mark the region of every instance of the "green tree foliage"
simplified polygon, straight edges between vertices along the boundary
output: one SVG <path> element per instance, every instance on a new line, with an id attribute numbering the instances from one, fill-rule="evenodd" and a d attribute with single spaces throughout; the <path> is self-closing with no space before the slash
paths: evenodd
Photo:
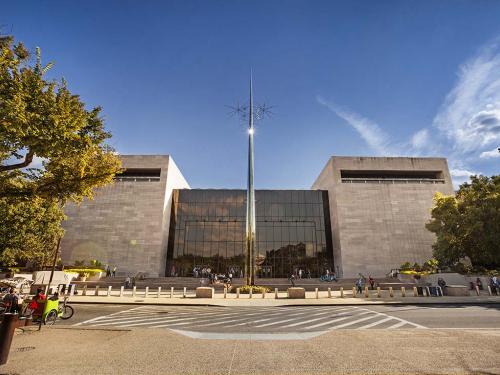
<path id="1" fill-rule="evenodd" d="M 439 193 L 435 195 L 431 221 L 426 225 L 427 229 L 436 234 L 437 240 L 433 246 L 434 256 L 441 265 L 455 265 L 461 258 L 468 257 L 471 261 L 473 266 L 491 268 L 500 267 L 500 176 L 487 177 L 483 176 L 472 176 L 470 183 L 463 183 L 455 196 L 445 196 Z"/>
<path id="2" fill-rule="evenodd" d="M 0 198 L 0 249 L 1 253 L 0 262 L 1 267 L 8 267 L 20 262 L 32 261 L 36 267 L 51 263 L 49 257 L 55 246 L 55 239 L 62 235 L 63 231 L 60 224 L 65 217 L 58 201 L 37 197 L 27 199 L 11 198 Z"/>
<path id="3" fill-rule="evenodd" d="M 29 65 L 30 54 L 22 44 L 14 44 L 12 37 L 1 37 L 0 43 L 0 197 L 28 197 L 39 196 L 57 200 L 62 203 L 69 201 L 80 201 L 85 197 L 92 197 L 93 188 L 110 183 L 115 173 L 120 170 L 120 162 L 113 151 L 105 142 L 111 135 L 105 131 L 99 108 L 88 110 L 78 96 L 70 92 L 65 81 L 58 82 L 45 80 L 44 76 L 53 64 L 42 66 L 40 50 L 37 49 L 35 65 Z M 41 166 L 33 165 L 35 160 L 41 161 Z"/>
<path id="4" fill-rule="evenodd" d="M 36 50 L 34 61 L 22 43 L 15 44 L 11 36 L 0 36 L 0 262 L 4 265 L 11 265 L 17 260 L 22 261 L 33 260 L 40 263 L 46 255 L 53 253 L 58 236 L 62 235 L 61 222 L 64 217 L 62 208 L 66 202 L 80 202 L 84 197 L 92 198 L 94 188 L 111 183 L 114 175 L 120 171 L 121 164 L 113 149 L 106 142 L 111 136 L 105 131 L 99 108 L 88 110 L 78 96 L 70 92 L 65 81 L 51 81 L 44 78 L 52 64 L 42 65 L 40 49 Z"/>

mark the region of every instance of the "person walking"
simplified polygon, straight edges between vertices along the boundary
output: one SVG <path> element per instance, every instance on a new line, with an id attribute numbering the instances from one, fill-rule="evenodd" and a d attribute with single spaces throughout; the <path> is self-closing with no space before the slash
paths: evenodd
<path id="1" fill-rule="evenodd" d="M 117 268 L 118 267 L 114 266 L 112 272 L 112 277 L 114 278 L 116 275 Z"/>
<path id="2" fill-rule="evenodd" d="M 107 265 L 106 268 L 106 277 L 110 277 L 111 275 L 111 271 L 109 265 Z"/>
<path id="3" fill-rule="evenodd" d="M 290 274 L 289 278 L 290 283 L 291 281 L 292 287 L 295 287 L 295 276 L 292 272 L 291 275 Z"/>
<path id="4" fill-rule="evenodd" d="M 298 278 L 301 279 L 302 279 L 303 270 L 301 269 L 299 269 L 298 272 Z"/>
<path id="5" fill-rule="evenodd" d="M 362 294 L 363 290 L 364 282 L 363 278 L 360 277 L 356 282 L 357 293 Z"/>
<path id="6" fill-rule="evenodd" d="M 125 280 L 125 286 L 124 284 L 125 289 L 129 289 L 130 287 L 130 285 L 131 281 L 130 276 L 127 275 L 126 279 Z"/>

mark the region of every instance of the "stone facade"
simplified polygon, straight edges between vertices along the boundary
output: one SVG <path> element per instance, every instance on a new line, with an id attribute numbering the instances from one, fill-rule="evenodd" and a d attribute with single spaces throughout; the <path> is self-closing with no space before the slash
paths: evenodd
<path id="1" fill-rule="evenodd" d="M 143 271 L 151 276 L 164 276 L 165 272 L 172 194 L 173 189 L 189 188 L 188 184 L 169 155 L 121 155 L 123 168 L 138 171 L 146 176 L 117 178 L 113 184 L 97 190 L 93 200 L 84 200 L 80 205 L 70 204 L 64 209 L 68 218 L 63 224 L 66 232 L 61 244 L 62 257 L 64 264 L 70 264 L 77 260 L 85 260 L 96 259 L 117 269 L 118 275 L 133 274 Z M 149 178 L 147 171 L 158 173 L 158 177 Z"/>
<path id="2" fill-rule="evenodd" d="M 454 194 L 446 160 L 442 158 L 370 157 L 331 157 L 311 188 L 328 190 L 330 209 L 335 267 L 340 277 L 355 277 L 360 273 L 376 277 L 385 275 L 393 268 L 397 268 L 404 262 L 424 262 L 432 256 L 432 245 L 436 237 L 425 228 L 425 224 L 430 218 L 433 196 L 437 191 L 447 194 Z"/>

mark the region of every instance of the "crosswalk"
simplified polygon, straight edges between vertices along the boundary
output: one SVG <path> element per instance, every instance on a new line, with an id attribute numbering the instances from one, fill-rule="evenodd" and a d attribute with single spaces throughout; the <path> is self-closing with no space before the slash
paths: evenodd
<path id="1" fill-rule="evenodd" d="M 75 324 L 75 326 L 94 327 L 111 327 L 127 329 L 138 328 L 161 329 L 170 329 L 177 332 L 189 332 L 193 337 L 199 333 L 214 333 L 221 334 L 240 333 L 263 334 L 322 333 L 333 330 L 348 329 L 364 330 L 369 329 L 422 329 L 426 327 L 397 317 L 358 306 L 286 307 L 241 307 L 167 306 L 140 306 L 97 317 Z"/>

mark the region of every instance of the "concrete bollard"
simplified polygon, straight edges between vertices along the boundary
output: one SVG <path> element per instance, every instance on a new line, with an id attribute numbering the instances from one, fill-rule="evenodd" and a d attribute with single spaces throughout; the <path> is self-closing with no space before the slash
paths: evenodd
<path id="1" fill-rule="evenodd" d="M 170 298 L 173 298 L 174 292 L 174 287 L 171 287 L 170 294 Z"/>
<path id="2" fill-rule="evenodd" d="M 120 288 L 120 292 L 119 296 L 122 297 L 123 297 L 124 291 L 124 286 L 121 286 Z"/>
<path id="3" fill-rule="evenodd" d="M 228 288 L 224 287 L 224 292 L 223 290 L 224 295 L 223 293 L 225 300 L 227 297 L 227 289 Z"/>
<path id="4" fill-rule="evenodd" d="M 319 299 L 319 295 L 318 288 L 315 288 L 315 298 L 318 299 Z"/>
<path id="5" fill-rule="evenodd" d="M 262 293 L 262 298 L 265 299 L 266 298 L 266 294 L 265 289 Z"/>
<path id="6" fill-rule="evenodd" d="M 216 288 L 212 287 L 212 297 L 210 298 L 215 298 L 215 289 Z"/>
<path id="7" fill-rule="evenodd" d="M 97 296 L 99 295 L 99 286 L 97 286 L 95 287 L 95 291 L 94 295 Z"/>
<path id="8" fill-rule="evenodd" d="M 369 296 L 369 292 L 368 287 L 365 287 L 364 292 L 365 298 L 368 298 Z"/>
<path id="9" fill-rule="evenodd" d="M 132 293 L 132 297 L 135 297 L 136 295 L 136 289 L 137 291 L 136 286 L 133 286 Z"/>
<path id="10" fill-rule="evenodd" d="M 275 288 L 275 299 L 278 299 L 278 288 Z"/>
<path id="11" fill-rule="evenodd" d="M 405 288 L 403 285 L 401 288 L 401 296 L 404 297 L 406 296 Z"/>
<path id="12" fill-rule="evenodd" d="M 340 297 L 343 298 L 344 296 L 344 292 L 343 287 L 340 287 Z"/>
<path id="13" fill-rule="evenodd" d="M 331 290 L 330 286 L 327 290 L 328 292 L 328 298 L 331 298 Z"/>
<path id="14" fill-rule="evenodd" d="M 239 298 L 240 296 L 240 288 L 237 288 L 236 291 L 236 298 Z"/>
<path id="15" fill-rule="evenodd" d="M 83 288 L 82 295 L 85 296 L 86 296 L 87 292 L 87 284 L 85 284 Z"/>
<path id="16" fill-rule="evenodd" d="M 488 288 L 488 292 L 489 296 L 492 296 L 492 293 L 491 286 L 488 285 L 487 288 Z"/>
<path id="17" fill-rule="evenodd" d="M 0 324 L 0 365 L 6 364 L 7 362 L 15 329 L 19 323 L 18 314 L 4 313 L 2 324 Z"/>
<path id="18" fill-rule="evenodd" d="M 381 291 L 380 287 L 377 287 L 377 298 L 381 298 Z"/>
<path id="19" fill-rule="evenodd" d="M 475 288 L 477 296 L 481 295 L 480 294 L 480 290 L 478 285 L 475 285 Z"/>
<path id="20" fill-rule="evenodd" d="M 413 287 L 413 295 L 414 297 L 418 297 L 418 291 L 417 287 Z"/>
<path id="21" fill-rule="evenodd" d="M 186 298 L 186 293 L 187 287 L 184 287 L 183 290 L 183 298 Z"/>
<path id="22" fill-rule="evenodd" d="M 157 298 L 160 298 L 161 296 L 161 286 L 159 286 L 158 289 L 157 294 Z"/>
<path id="23" fill-rule="evenodd" d="M 251 287 L 249 290 L 249 298 L 252 298 L 253 293 L 253 289 Z"/>
<path id="24" fill-rule="evenodd" d="M 112 288 L 112 287 L 113 286 L 108 286 L 107 293 L 108 298 L 111 294 Z"/>
<path id="25" fill-rule="evenodd" d="M 389 287 L 389 293 L 390 297 L 394 297 L 393 288 L 391 287 Z"/>
<path id="26" fill-rule="evenodd" d="M 146 285 L 145 290 L 144 297 L 147 298 L 148 296 L 149 291 L 149 287 L 147 286 Z"/>
<path id="27" fill-rule="evenodd" d="M 353 298 L 356 298 L 356 287 L 354 287 L 353 286 L 352 291 Z"/>

